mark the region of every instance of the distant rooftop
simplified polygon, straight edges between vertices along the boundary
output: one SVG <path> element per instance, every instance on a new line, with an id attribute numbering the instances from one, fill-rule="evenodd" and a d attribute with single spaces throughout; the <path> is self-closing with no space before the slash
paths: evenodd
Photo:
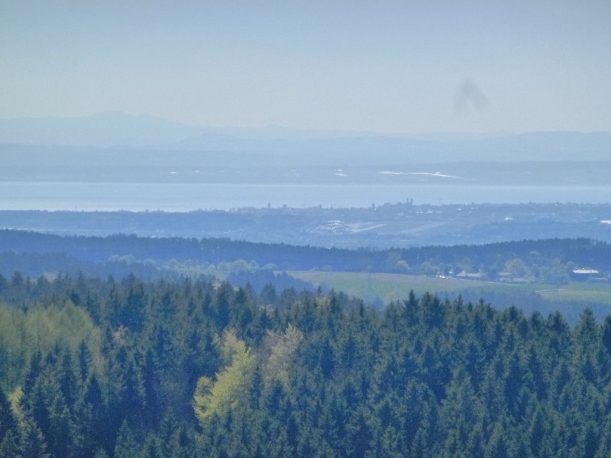
<path id="1" fill-rule="evenodd" d="M 580 269 L 575 269 L 571 272 L 574 274 L 581 275 L 590 275 L 597 274 L 601 273 L 599 271 L 595 269 L 582 268 Z"/>

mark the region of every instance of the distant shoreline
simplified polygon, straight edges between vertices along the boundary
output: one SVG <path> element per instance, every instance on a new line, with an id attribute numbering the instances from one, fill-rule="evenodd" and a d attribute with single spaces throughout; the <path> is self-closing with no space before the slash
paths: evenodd
<path id="1" fill-rule="evenodd" d="M 414 204 L 506 204 L 551 203 L 600 204 L 611 203 L 611 186 L 502 186 L 463 184 L 365 184 L 238 184 L 216 183 L 115 183 L 49 182 L 0 182 L 0 210 L 96 211 L 152 211 L 185 212 L 201 210 L 227 210 L 243 208 L 284 208 L 367 208 L 373 205 L 379 206 L 387 202 L 402 202 L 409 198 Z"/>

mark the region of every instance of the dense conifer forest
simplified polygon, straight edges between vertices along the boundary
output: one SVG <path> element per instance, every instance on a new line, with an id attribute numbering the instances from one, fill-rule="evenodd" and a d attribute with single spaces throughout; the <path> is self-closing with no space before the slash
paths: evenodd
<path id="1" fill-rule="evenodd" d="M 569 326 L 560 314 L 526 316 L 515 308 L 499 311 L 484 303 L 443 302 L 431 295 L 410 296 L 379 311 L 340 293 L 277 291 L 268 286 L 258 295 L 251 287 L 239 288 L 212 280 L 183 279 L 143 281 L 131 275 L 121 280 L 61 276 L 52 281 L 16 275 L 0 279 L 0 456 L 21 457 L 206 457 L 271 456 L 438 457 L 606 457 L 611 455 L 611 316 L 600 322 L 587 310 L 575 326 Z"/>

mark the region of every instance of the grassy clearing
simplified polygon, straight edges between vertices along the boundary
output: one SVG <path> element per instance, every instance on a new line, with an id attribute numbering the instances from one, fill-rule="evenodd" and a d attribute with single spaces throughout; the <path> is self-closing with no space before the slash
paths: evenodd
<path id="1" fill-rule="evenodd" d="M 574 303 L 579 302 L 604 304 L 611 306 L 611 284 L 583 283 L 571 283 L 564 285 L 533 284 L 529 283 L 519 284 L 513 284 L 451 278 L 438 278 L 414 275 L 356 272 L 290 271 L 290 275 L 316 285 L 331 288 L 368 300 L 379 298 L 386 302 L 407 297 L 411 289 L 417 294 L 428 292 L 434 292 L 457 293 L 467 291 L 475 291 L 485 297 L 487 293 L 514 295 L 536 294 L 546 301 L 557 303 Z"/>
<path id="2" fill-rule="evenodd" d="M 316 285 L 331 288 L 368 300 L 381 298 L 384 302 L 405 298 L 412 289 L 416 294 L 439 291 L 450 292 L 457 292 L 471 288 L 484 288 L 494 283 L 474 280 L 467 280 L 451 278 L 439 278 L 415 275 L 357 272 L 334 272 L 312 271 L 290 271 L 290 275 Z"/>
<path id="3" fill-rule="evenodd" d="M 581 283 L 571 283 L 561 287 L 541 289 L 536 292 L 547 300 L 558 302 L 574 302 L 579 301 L 611 305 L 611 284 Z"/>

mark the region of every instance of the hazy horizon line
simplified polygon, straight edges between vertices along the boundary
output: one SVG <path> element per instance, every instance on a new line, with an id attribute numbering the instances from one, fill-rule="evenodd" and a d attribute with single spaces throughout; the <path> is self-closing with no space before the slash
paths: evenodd
<path id="1" fill-rule="evenodd" d="M 516 136 L 534 134 L 611 134 L 611 129 L 607 130 L 553 129 L 527 130 L 466 131 L 462 130 L 426 131 L 368 130 L 345 129 L 329 127 L 315 127 L 272 124 L 258 125 L 247 125 L 203 123 L 192 121 L 187 121 L 149 113 L 138 113 L 117 109 L 67 115 L 55 114 L 45 114 L 14 116 L 0 116 L 0 122 L 13 121 L 72 121 L 97 118 L 112 115 L 137 120 L 145 120 L 161 122 L 187 128 L 207 130 L 226 131 L 281 131 L 299 133 L 319 133 L 339 135 L 352 135 L 402 137 L 428 137 L 432 136 L 458 138 Z"/>

